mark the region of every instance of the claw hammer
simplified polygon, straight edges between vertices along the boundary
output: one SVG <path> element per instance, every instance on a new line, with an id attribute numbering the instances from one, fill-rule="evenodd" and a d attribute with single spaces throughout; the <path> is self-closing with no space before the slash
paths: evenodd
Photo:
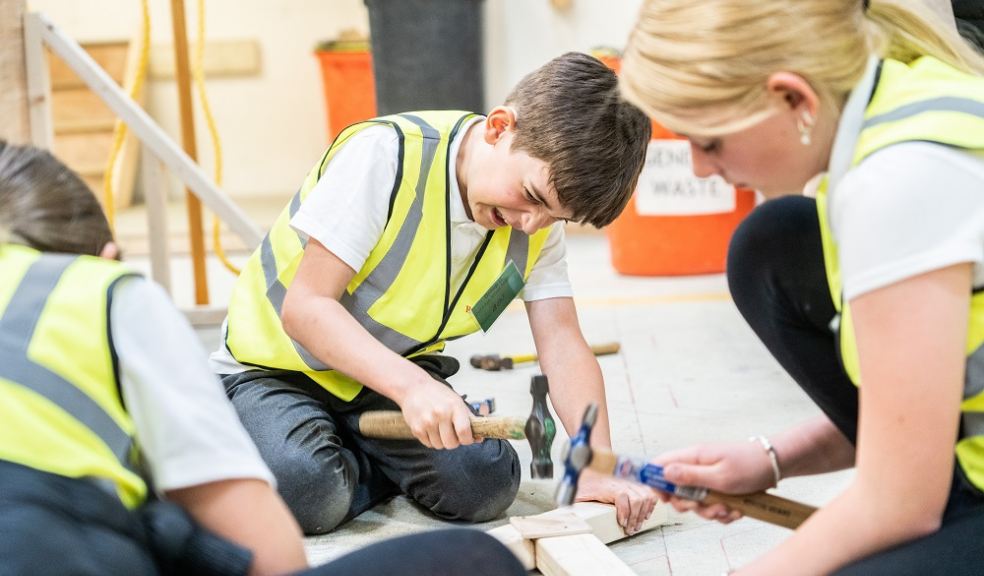
<path id="1" fill-rule="evenodd" d="M 568 505 L 572 503 L 576 494 L 578 480 L 583 469 L 591 469 L 601 473 L 639 482 L 675 496 L 708 504 L 722 503 L 746 516 L 791 529 L 795 529 L 815 511 L 814 507 L 764 492 L 739 495 L 727 494 L 701 487 L 676 485 L 664 479 L 662 467 L 639 459 L 615 455 L 611 451 L 590 447 L 589 442 L 591 431 L 597 419 L 598 406 L 592 403 L 587 409 L 578 433 L 571 439 L 564 451 L 564 476 L 557 489 L 556 500 L 559 505 Z"/>
<path id="2" fill-rule="evenodd" d="M 531 474 L 532 478 L 553 478 L 553 463 L 551 457 L 551 449 L 556 433 L 556 425 L 547 405 L 548 383 L 546 376 L 536 375 L 531 378 L 530 392 L 533 397 L 533 407 L 529 417 L 525 421 L 516 418 L 502 417 L 471 417 L 472 434 L 478 439 L 491 438 L 511 440 L 528 439 L 532 451 Z M 396 439 L 414 439 L 415 436 L 400 411 L 368 411 L 359 416 L 359 432 L 366 437 Z"/>
<path id="3" fill-rule="evenodd" d="M 513 369 L 515 364 L 519 364 L 538 361 L 538 356 L 535 354 L 525 354 L 509 356 L 500 356 L 497 354 L 489 354 L 487 355 L 473 355 L 470 359 L 471 366 L 478 369 L 490 371 L 495 371 Z M 620 349 L 620 344 L 616 342 L 608 343 L 590 346 L 592 353 L 596 356 L 608 355 L 618 353 Z"/>

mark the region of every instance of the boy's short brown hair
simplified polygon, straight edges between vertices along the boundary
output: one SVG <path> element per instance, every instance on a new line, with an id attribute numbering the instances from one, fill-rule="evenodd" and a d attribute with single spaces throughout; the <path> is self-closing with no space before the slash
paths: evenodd
<path id="1" fill-rule="evenodd" d="M 517 116 L 513 149 L 524 151 L 547 164 L 561 206 L 572 211 L 573 221 L 589 223 L 599 228 L 611 223 L 622 211 L 630 198 L 643 165 L 651 130 L 651 123 L 644 113 L 621 97 L 614 72 L 597 59 L 586 54 L 571 52 L 556 58 L 524 77 L 507 97 L 505 104 L 516 108 Z"/>

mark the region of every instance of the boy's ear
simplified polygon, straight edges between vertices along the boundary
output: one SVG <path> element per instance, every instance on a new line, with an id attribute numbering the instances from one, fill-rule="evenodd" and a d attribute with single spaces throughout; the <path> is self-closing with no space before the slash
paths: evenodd
<path id="1" fill-rule="evenodd" d="M 497 106 L 491 110 L 486 119 L 485 128 L 485 141 L 490 144 L 495 144 L 504 133 L 509 130 L 514 129 L 516 121 L 516 112 L 514 108 L 507 106 Z"/>

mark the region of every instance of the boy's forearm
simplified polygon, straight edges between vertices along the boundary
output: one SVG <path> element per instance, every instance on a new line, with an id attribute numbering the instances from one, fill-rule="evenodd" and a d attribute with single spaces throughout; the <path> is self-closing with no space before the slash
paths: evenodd
<path id="1" fill-rule="evenodd" d="M 310 300 L 306 313 L 296 318 L 284 317 L 284 330 L 320 361 L 347 375 L 378 393 L 400 403 L 416 379 L 427 375 L 420 368 L 387 348 L 366 331 L 337 300 L 324 297 Z"/>
<path id="2" fill-rule="evenodd" d="M 598 418 L 591 435 L 591 444 L 595 446 L 611 448 L 610 428 L 603 379 L 599 365 L 592 353 L 586 347 L 583 352 L 566 355 L 558 362 L 541 357 L 541 368 L 548 378 L 550 386 L 550 399 L 569 436 L 575 434 L 581 425 L 586 407 L 592 402 L 598 405 Z"/>

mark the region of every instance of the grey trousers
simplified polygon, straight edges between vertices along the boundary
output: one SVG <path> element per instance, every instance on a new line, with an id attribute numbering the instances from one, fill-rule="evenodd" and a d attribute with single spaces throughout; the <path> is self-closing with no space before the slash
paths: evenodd
<path id="1" fill-rule="evenodd" d="M 299 372 L 254 370 L 221 377 L 228 395 L 244 425 L 277 480 L 279 492 L 306 534 L 323 534 L 400 492 L 442 519 L 475 522 L 487 521 L 501 515 L 514 499 L 521 479 L 517 453 L 506 441 L 490 440 L 452 450 L 432 450 L 413 440 L 382 440 L 363 437 L 358 431 L 358 416 L 366 410 L 400 410 L 395 402 L 365 387 L 350 403 L 342 401 Z M 451 357 L 432 355 L 413 360 L 441 383 L 458 370 L 458 362 Z"/>

